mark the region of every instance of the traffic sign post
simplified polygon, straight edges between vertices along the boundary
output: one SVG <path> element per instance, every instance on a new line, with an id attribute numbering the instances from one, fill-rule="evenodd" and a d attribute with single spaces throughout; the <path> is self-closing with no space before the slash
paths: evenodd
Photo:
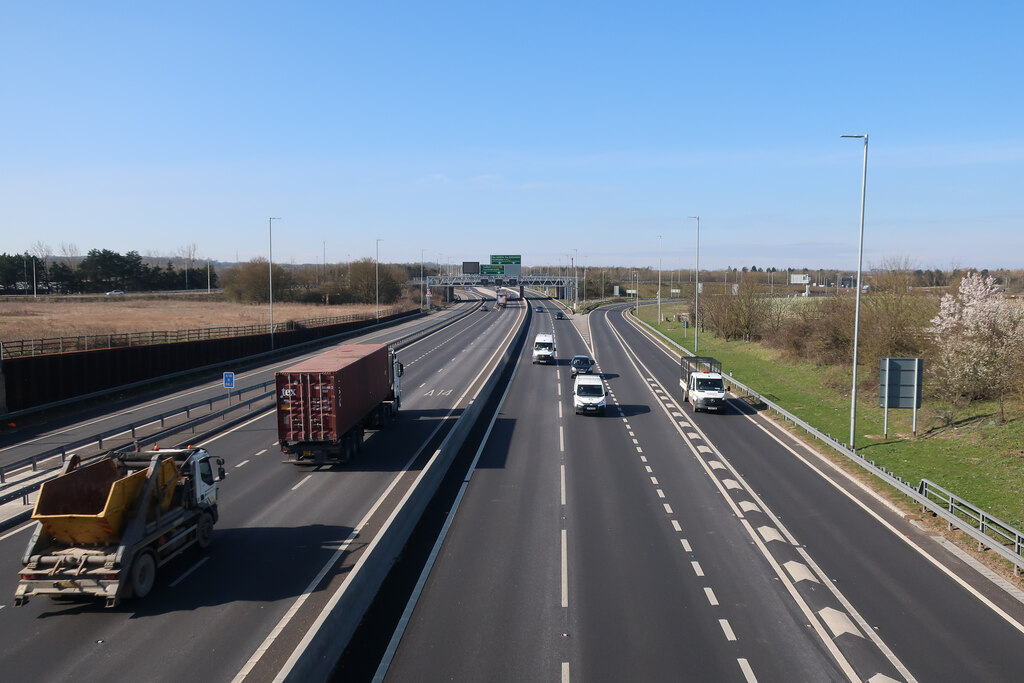
<path id="1" fill-rule="evenodd" d="M 230 405 L 231 393 L 231 389 L 234 388 L 235 378 L 235 372 L 223 372 L 223 385 L 227 392 L 228 405 Z"/>

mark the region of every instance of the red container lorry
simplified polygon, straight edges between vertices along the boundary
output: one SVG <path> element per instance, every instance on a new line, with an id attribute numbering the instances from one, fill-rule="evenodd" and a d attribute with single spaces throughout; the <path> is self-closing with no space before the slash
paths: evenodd
<path id="1" fill-rule="evenodd" d="M 347 460 L 362 448 L 365 427 L 381 427 L 388 418 L 396 414 L 400 404 L 400 379 L 403 369 L 395 354 L 384 344 L 354 344 L 339 346 L 276 373 L 277 419 L 279 444 L 283 453 L 289 456 L 284 462 L 296 464 L 320 464 Z"/>

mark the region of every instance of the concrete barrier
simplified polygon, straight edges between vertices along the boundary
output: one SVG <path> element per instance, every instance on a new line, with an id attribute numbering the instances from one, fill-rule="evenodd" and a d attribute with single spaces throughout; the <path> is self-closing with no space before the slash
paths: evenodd
<path id="1" fill-rule="evenodd" d="M 512 359 L 512 355 L 528 330 L 530 317 L 528 313 L 521 324 L 520 329 L 488 380 L 463 413 L 377 536 L 366 550 L 276 677 L 274 681 L 303 682 L 327 680 L 373 600 L 394 562 L 408 541 L 424 510 L 435 493 L 487 402 L 497 387 L 503 371 Z"/>

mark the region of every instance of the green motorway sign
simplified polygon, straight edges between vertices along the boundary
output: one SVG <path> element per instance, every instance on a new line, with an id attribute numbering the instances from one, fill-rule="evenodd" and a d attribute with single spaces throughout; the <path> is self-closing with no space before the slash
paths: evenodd
<path id="1" fill-rule="evenodd" d="M 480 275 L 504 275 L 504 265 L 496 265 L 480 264 Z"/>

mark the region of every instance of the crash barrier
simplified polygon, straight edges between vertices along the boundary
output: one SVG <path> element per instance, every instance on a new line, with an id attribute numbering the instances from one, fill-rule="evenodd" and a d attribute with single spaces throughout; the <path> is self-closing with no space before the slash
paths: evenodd
<path id="1" fill-rule="evenodd" d="M 301 682 L 313 680 L 329 680 L 333 668 L 371 604 L 391 567 L 407 543 L 425 508 L 438 489 L 450 466 L 494 391 L 498 388 L 504 369 L 522 343 L 529 328 L 531 314 L 527 306 L 527 312 L 516 335 L 487 381 L 459 418 L 405 496 L 349 573 L 348 577 L 340 587 L 274 680 Z"/>
<path id="2" fill-rule="evenodd" d="M 184 423 L 158 431 L 142 439 L 136 439 L 136 426 L 132 425 L 129 429 L 122 427 L 99 436 L 93 436 L 5 466 L 2 470 L 5 485 L 0 495 L 0 506 L 21 498 L 26 508 L 0 519 L 0 530 L 16 525 L 28 519 L 32 512 L 28 497 L 48 481 L 58 476 L 62 467 L 49 468 L 43 473 L 6 486 L 6 480 L 12 472 L 31 468 L 27 471 L 38 472 L 40 462 L 59 457 L 62 466 L 69 456 L 69 452 L 95 444 L 100 452 L 82 458 L 82 463 L 86 464 L 109 454 L 133 451 L 140 447 L 142 442 L 156 444 L 188 430 L 192 431 L 193 437 L 173 447 L 183 447 L 189 443 L 202 440 L 253 417 L 251 412 L 254 404 L 273 397 L 276 391 L 272 388 L 268 391 L 238 402 L 220 410 L 189 419 Z M 126 443 L 121 443 L 108 450 L 103 450 L 103 439 L 130 433 L 133 438 Z M 186 408 L 152 419 L 153 423 L 182 414 L 191 415 Z M 196 428 L 218 419 L 222 421 L 202 434 L 196 434 Z M 244 408 L 246 412 L 227 420 L 228 415 Z M 204 402 L 189 407 L 194 409 L 208 404 Z"/>
<path id="3" fill-rule="evenodd" d="M 727 373 L 723 373 L 734 385 L 778 415 L 784 422 L 788 422 L 855 463 L 871 474 L 921 505 L 923 509 L 945 520 L 951 529 L 958 529 L 977 541 L 979 549 L 991 549 L 1014 565 L 1014 575 L 1020 575 L 1024 566 L 1024 536 L 1010 525 L 932 483 L 922 480 L 916 488 L 902 478 L 851 449 L 828 434 L 822 432 L 745 385 Z M 629 319 L 681 353 L 692 356 L 692 353 L 644 321 L 629 315 Z"/>

